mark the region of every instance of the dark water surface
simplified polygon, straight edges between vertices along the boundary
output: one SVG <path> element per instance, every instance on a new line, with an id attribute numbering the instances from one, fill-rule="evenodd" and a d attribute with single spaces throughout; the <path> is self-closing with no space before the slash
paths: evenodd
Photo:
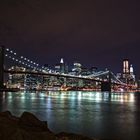
<path id="1" fill-rule="evenodd" d="M 33 112 L 40 120 L 47 120 L 49 128 L 53 131 L 57 133 L 62 131 L 78 133 L 92 137 L 100 138 L 130 140 L 140 140 L 140 93 L 112 93 L 90 92 L 70 91 L 67 92 L 24 92 L 10 93 L 12 92 L 4 93 L 0 93 L 0 111 L 4 111 L 7 110 L 11 111 L 14 115 L 19 116 L 25 111 Z"/>

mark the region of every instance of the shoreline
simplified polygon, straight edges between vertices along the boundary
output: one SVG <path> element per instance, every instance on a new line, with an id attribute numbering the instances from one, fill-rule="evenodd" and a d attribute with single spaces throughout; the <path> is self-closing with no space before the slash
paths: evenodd
<path id="1" fill-rule="evenodd" d="M 113 92 L 118 93 L 127 93 L 125 92 L 129 93 L 134 92 L 135 93 L 139 93 L 140 91 L 140 90 L 128 91 L 107 91 L 93 90 L 53 90 L 39 89 L 30 89 L 24 90 L 17 88 L 3 88 L 5 89 L 0 89 L 0 92 L 15 92 L 24 91 L 31 92 L 29 91 L 40 92 L 47 92 L 51 91 L 54 92 L 52 91 L 57 92 L 61 92 L 76 91 L 91 92 L 104 92 L 115 93 Z"/>
<path id="2" fill-rule="evenodd" d="M 10 111 L 6 111 L 4 112 L 0 112 L 0 140 L 38 140 L 97 140 L 99 139 L 92 138 L 78 134 L 74 133 L 69 133 L 63 132 L 56 134 L 49 129 L 47 123 L 47 121 L 41 121 L 33 114 L 29 112 L 23 112 L 21 116 L 19 117 L 13 116 Z"/>

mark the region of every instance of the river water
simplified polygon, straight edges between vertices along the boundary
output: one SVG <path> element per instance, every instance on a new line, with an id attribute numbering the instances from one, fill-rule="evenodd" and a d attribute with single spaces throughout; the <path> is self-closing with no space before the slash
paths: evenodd
<path id="1" fill-rule="evenodd" d="M 14 115 L 19 116 L 25 111 L 31 112 L 35 114 L 40 120 L 48 121 L 48 125 L 51 130 L 56 133 L 64 131 L 67 132 L 71 132 L 81 134 L 88 136 L 97 138 L 112 139 L 132 140 L 136 140 L 140 139 L 140 93 L 124 93 L 92 92 L 74 91 L 62 92 L 58 92 L 50 91 L 48 92 L 18 92 L 14 93 L 10 92 L 4 93 L 6 92 L 0 93 L 0 111 L 4 111 L 7 110 L 11 111 Z"/>

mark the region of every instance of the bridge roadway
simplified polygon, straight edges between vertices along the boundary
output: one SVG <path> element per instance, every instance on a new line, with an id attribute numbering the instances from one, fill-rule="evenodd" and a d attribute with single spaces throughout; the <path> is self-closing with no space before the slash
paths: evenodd
<path id="1" fill-rule="evenodd" d="M 34 71 L 18 71 L 8 70 L 4 70 L 5 73 L 16 74 L 31 74 L 35 75 L 48 76 L 62 77 L 69 78 L 75 78 L 83 80 L 93 81 L 101 83 L 104 82 L 108 82 L 106 80 L 102 80 L 93 78 L 92 77 L 84 76 L 76 76 L 67 74 L 51 73 L 40 72 L 36 71 L 38 72 Z M 123 85 L 122 84 L 115 82 L 111 82 L 111 84 L 119 85 Z"/>

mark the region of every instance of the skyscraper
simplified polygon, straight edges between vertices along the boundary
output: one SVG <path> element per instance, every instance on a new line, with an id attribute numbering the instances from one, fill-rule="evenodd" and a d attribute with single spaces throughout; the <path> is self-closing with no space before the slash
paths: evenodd
<path id="1" fill-rule="evenodd" d="M 129 72 L 129 63 L 128 59 L 124 59 L 123 62 L 123 74 L 128 74 Z"/>
<path id="2" fill-rule="evenodd" d="M 134 75 L 132 74 L 134 74 L 134 70 L 132 64 L 130 66 L 130 74 Z"/>
<path id="3" fill-rule="evenodd" d="M 60 73 L 65 73 L 65 66 L 63 58 L 61 58 L 60 63 Z"/>
<path id="4" fill-rule="evenodd" d="M 135 83 L 135 79 L 134 70 L 132 64 L 131 64 L 129 68 L 129 63 L 128 59 L 124 59 L 123 62 L 123 78 L 124 82 L 128 83 L 131 84 L 129 83 L 134 84 Z"/>
<path id="5" fill-rule="evenodd" d="M 124 82 L 128 83 L 129 78 L 130 76 L 129 67 L 129 63 L 128 59 L 124 59 L 123 62 L 123 76 Z"/>
<path id="6" fill-rule="evenodd" d="M 63 58 L 61 58 L 60 63 L 63 64 L 64 64 L 64 62 Z"/>
<path id="7" fill-rule="evenodd" d="M 130 68 L 130 77 L 131 81 L 134 81 L 135 83 L 135 78 L 133 66 L 131 63 Z"/>

